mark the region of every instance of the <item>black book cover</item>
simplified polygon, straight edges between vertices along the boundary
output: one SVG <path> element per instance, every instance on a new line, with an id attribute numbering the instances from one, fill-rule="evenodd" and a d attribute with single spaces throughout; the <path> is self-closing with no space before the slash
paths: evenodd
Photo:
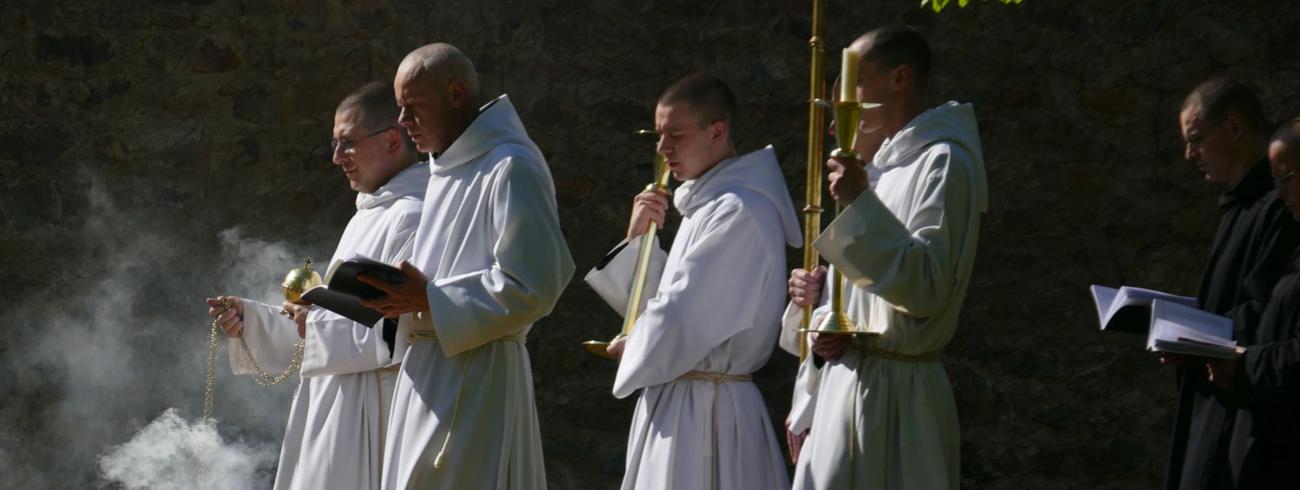
<path id="1" fill-rule="evenodd" d="M 382 291 L 359 280 L 358 275 L 363 274 L 390 283 L 402 283 L 405 279 L 405 275 L 401 270 L 384 263 L 362 258 L 355 258 L 340 264 L 332 274 L 327 285 L 314 288 L 304 293 L 302 299 L 350 319 L 368 327 L 373 327 L 383 317 L 382 313 L 366 307 L 360 302 L 364 299 L 374 299 L 386 295 Z"/>

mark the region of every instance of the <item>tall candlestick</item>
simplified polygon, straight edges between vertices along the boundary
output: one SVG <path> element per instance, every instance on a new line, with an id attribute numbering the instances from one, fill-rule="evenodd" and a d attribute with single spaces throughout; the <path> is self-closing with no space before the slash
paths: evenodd
<path id="1" fill-rule="evenodd" d="M 841 88 L 840 100 L 847 102 L 857 102 L 856 86 L 858 77 L 859 56 L 857 52 L 850 48 L 843 49 L 842 57 Z"/>

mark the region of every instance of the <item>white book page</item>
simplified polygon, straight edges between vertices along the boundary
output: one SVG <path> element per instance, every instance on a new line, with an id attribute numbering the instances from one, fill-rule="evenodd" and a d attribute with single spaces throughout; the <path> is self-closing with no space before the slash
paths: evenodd
<path id="1" fill-rule="evenodd" d="M 1157 342 L 1166 343 L 1188 340 L 1194 342 L 1231 349 L 1236 348 L 1236 344 L 1232 339 L 1232 321 L 1228 318 L 1176 303 L 1156 300 L 1153 302 L 1151 328 L 1148 340 L 1148 348 L 1155 350 Z"/>
<path id="2" fill-rule="evenodd" d="M 1101 329 L 1104 329 L 1110 318 L 1109 313 L 1115 298 L 1118 293 L 1118 289 L 1097 285 L 1092 285 L 1090 289 L 1096 309 Z"/>

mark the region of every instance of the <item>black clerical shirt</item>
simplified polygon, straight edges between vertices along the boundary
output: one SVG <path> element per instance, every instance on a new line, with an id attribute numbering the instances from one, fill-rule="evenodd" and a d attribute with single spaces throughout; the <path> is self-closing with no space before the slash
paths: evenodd
<path id="1" fill-rule="evenodd" d="M 1235 340 L 1241 345 L 1255 345 L 1260 318 L 1268 303 L 1274 286 L 1285 271 L 1290 257 L 1300 243 L 1300 228 L 1275 193 L 1267 160 L 1256 163 L 1240 181 L 1221 196 L 1219 203 L 1223 213 L 1210 257 L 1198 294 L 1198 302 L 1205 311 L 1233 318 Z M 1204 362 L 1187 362 L 1179 371 L 1179 396 L 1166 488 L 1180 489 L 1231 488 L 1235 486 L 1227 455 L 1235 406 L 1226 394 L 1207 383 Z"/>

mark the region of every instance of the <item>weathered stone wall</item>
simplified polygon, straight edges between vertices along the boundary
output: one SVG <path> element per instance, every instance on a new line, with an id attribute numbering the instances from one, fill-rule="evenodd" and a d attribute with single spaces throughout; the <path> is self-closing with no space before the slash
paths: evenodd
<path id="1" fill-rule="evenodd" d="M 489 93 L 509 93 L 555 174 L 561 217 L 579 272 L 552 315 L 529 338 L 549 476 L 553 488 L 610 488 L 619 480 L 631 402 L 609 396 L 614 366 L 580 350 L 581 340 L 610 337 L 619 320 L 581 281 L 581 276 L 623 232 L 632 194 L 647 182 L 651 145 L 630 133 L 649 124 L 655 95 L 674 78 L 698 69 L 729 79 L 742 103 L 737 138 L 741 150 L 775 144 L 797 201 L 801 201 L 809 24 L 807 1 L 538 1 L 324 2 L 185 1 L 45 2 L 18 0 L 0 11 L 0 283 L 5 291 L 0 306 L 0 473 L 14 486 L 79 487 L 94 481 L 94 457 L 173 405 L 198 413 L 207 334 L 201 297 L 222 292 L 273 295 L 276 277 L 303 254 L 326 258 L 351 211 L 352 197 L 327 150 L 333 106 L 346 92 L 368 80 L 389 78 L 404 53 L 429 41 L 451 41 L 476 60 Z M 1098 334 L 1086 289 L 1090 283 L 1139 285 L 1192 293 L 1217 222 L 1216 194 L 1181 157 L 1175 111 L 1185 91 L 1207 75 L 1229 70 L 1257 83 L 1274 117 L 1300 115 L 1300 60 L 1295 53 L 1300 7 L 1287 2 L 1098 0 L 1074 2 L 1030 0 L 1015 8 L 988 1 L 937 15 L 911 1 L 830 2 L 830 59 L 855 35 L 881 23 L 906 22 L 926 31 L 936 52 L 935 100 L 956 98 L 976 103 L 992 189 L 976 269 L 958 335 L 944 355 L 961 414 L 964 488 L 1150 488 L 1162 479 L 1173 400 L 1173 376 L 1142 351 L 1139 338 Z M 288 391 L 262 396 L 224 374 L 220 393 L 240 393 L 239 402 L 218 402 L 225 430 L 252 439 L 278 438 Z M 780 352 L 758 377 L 776 423 L 785 415 L 794 361 Z M 237 227 L 237 237 L 289 247 L 279 263 L 222 240 L 220 232 Z M 241 271 L 239 257 L 268 264 L 258 271 Z M 265 291 L 229 290 L 246 284 L 267 284 Z"/>

